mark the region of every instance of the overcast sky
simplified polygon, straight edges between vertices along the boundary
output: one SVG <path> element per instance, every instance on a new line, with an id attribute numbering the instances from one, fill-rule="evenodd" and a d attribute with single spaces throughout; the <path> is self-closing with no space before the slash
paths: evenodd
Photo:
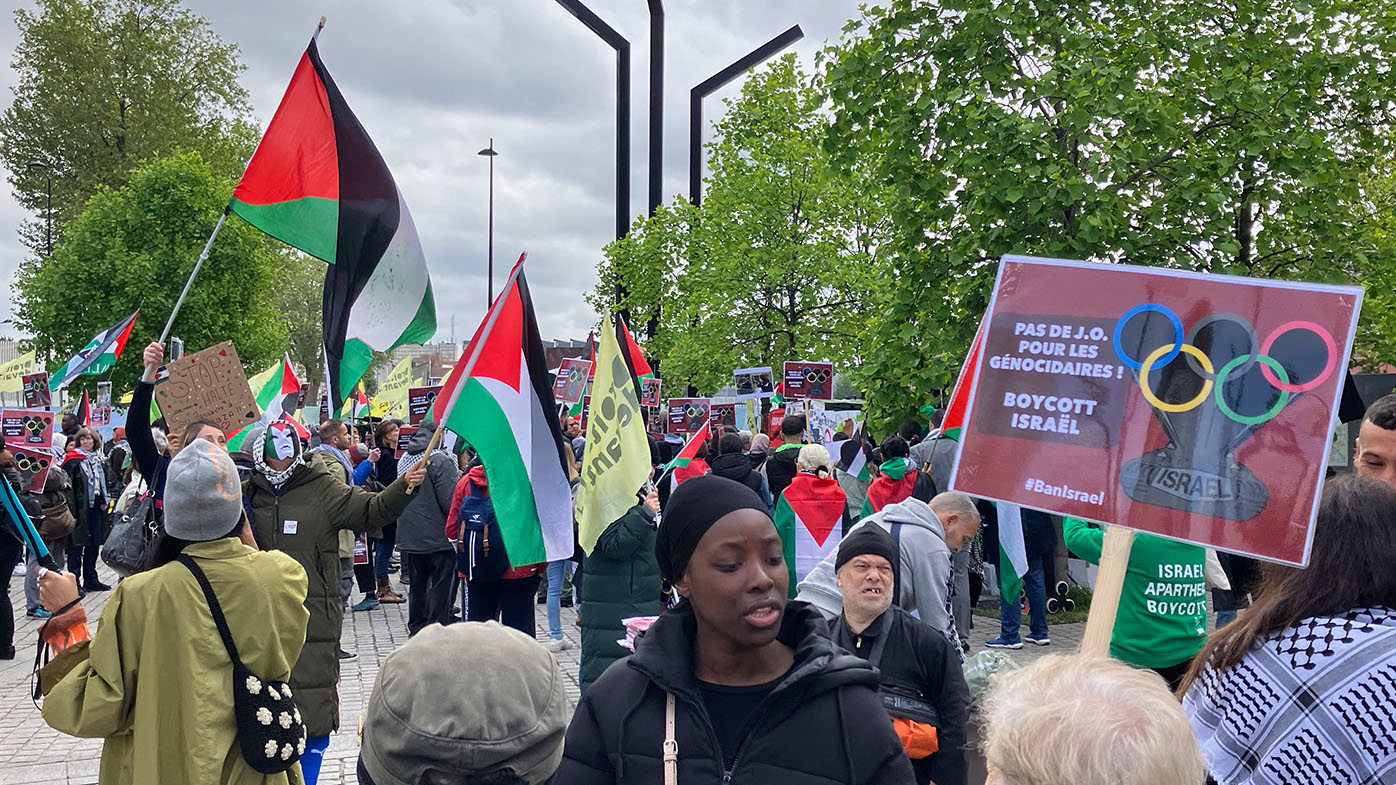
<path id="1" fill-rule="evenodd" d="M 322 58 L 350 105 L 381 151 L 408 203 L 423 241 L 437 297 L 439 339 L 458 339 L 468 338 L 486 308 L 487 162 L 476 154 L 493 136 L 498 154 L 495 171 L 495 254 L 496 286 L 521 250 L 530 253 L 527 267 L 543 338 L 584 338 L 597 318 L 581 297 L 594 286 L 602 247 L 615 237 L 615 56 L 612 50 L 553 0 L 413 0 L 409 2 L 245 0 L 237 3 L 187 0 L 225 41 L 237 42 L 246 71 L 242 78 L 262 128 L 268 123 L 321 13 L 329 18 L 319 41 Z M 664 201 L 688 191 L 688 90 L 796 22 L 806 36 L 793 47 L 808 70 L 823 43 L 837 41 L 844 22 L 858 12 L 855 0 L 666 0 Z M 640 215 L 647 205 L 649 25 L 646 0 L 590 0 L 589 7 L 631 42 L 631 217 Z M 24 213 L 0 183 L 0 276 L 9 283 L 25 252 L 16 235 Z M 706 140 L 724 99 L 739 95 L 741 78 L 705 101 Z M 17 38 L 11 3 L 0 25 L 0 46 L 12 54 Z M 4 101 L 12 100 L 15 73 L 4 70 Z M 10 297 L 0 304 L 0 321 L 11 316 Z M 15 335 L 10 325 L 0 325 L 0 335 Z"/>

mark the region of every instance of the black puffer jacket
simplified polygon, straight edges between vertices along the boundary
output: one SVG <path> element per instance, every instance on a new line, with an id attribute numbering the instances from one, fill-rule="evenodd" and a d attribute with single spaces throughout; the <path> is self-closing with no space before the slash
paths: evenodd
<path id="1" fill-rule="evenodd" d="M 710 461 L 710 473 L 719 476 L 739 482 L 750 488 L 767 503 L 768 512 L 774 513 L 771 495 L 762 476 L 753 469 L 748 455 L 743 453 L 730 453 L 724 455 L 720 455 Z"/>
<path id="2" fill-rule="evenodd" d="M 616 642 L 625 637 L 624 618 L 655 615 L 661 610 L 661 577 L 655 554 L 656 529 L 653 517 L 640 505 L 635 505 L 603 531 L 584 563 L 585 580 L 581 583 L 581 660 L 579 674 L 580 687 L 584 694 L 612 663 L 629 654 Z"/>
<path id="3" fill-rule="evenodd" d="M 798 456 L 800 445 L 788 445 L 777 449 L 769 454 L 766 464 L 766 476 L 768 481 L 769 491 L 773 499 L 779 499 L 781 494 L 793 479 L 798 470 Z"/>
<path id="4" fill-rule="evenodd" d="M 568 730 L 563 759 L 554 781 L 568 785 L 650 784 L 663 781 L 662 755 L 666 692 L 675 694 L 679 783 L 712 783 L 806 785 L 912 783 L 914 776 L 877 693 L 877 677 L 866 661 L 843 652 L 820 633 L 826 628 L 820 614 L 806 603 L 790 602 L 786 607 L 779 638 L 794 649 L 794 667 L 760 705 L 752 732 L 744 739 L 732 771 L 725 771 L 721 752 L 694 674 L 692 652 L 696 620 L 687 602 L 661 616 L 642 639 L 635 654 L 614 664 L 582 698 Z"/>

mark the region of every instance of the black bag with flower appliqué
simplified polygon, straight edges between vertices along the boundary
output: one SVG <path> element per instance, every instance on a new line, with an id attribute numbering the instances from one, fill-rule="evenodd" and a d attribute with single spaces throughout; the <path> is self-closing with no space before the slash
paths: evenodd
<path id="1" fill-rule="evenodd" d="M 238 739 L 243 758 L 252 769 L 263 774 L 274 774 L 286 771 L 298 761 L 305 748 L 307 733 L 289 686 L 284 682 L 262 679 L 249 672 L 240 659 L 219 603 L 204 573 L 189 556 L 181 555 L 177 560 L 188 568 L 200 584 L 232 664 L 234 709 Z"/>

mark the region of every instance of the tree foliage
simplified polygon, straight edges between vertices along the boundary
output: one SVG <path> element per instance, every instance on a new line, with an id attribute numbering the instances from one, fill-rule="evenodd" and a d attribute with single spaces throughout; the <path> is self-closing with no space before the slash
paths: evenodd
<path id="1" fill-rule="evenodd" d="M 18 201 L 40 219 L 27 227 L 26 240 L 35 250 L 42 248 L 42 222 L 46 208 L 46 174 L 52 177 L 55 236 L 81 212 L 86 201 L 102 187 L 120 188 L 134 167 L 179 150 L 198 150 L 220 177 L 240 173 L 257 140 L 246 91 L 236 81 L 242 70 L 235 45 L 223 43 L 203 18 L 185 9 L 179 0 L 36 0 L 36 8 L 15 10 L 20 39 L 11 64 L 17 75 L 14 100 L 0 118 L 0 153 Z M 47 172 L 27 167 L 32 160 L 48 165 Z"/>
<path id="2" fill-rule="evenodd" d="M 617 278 L 625 283 L 633 327 L 643 329 L 659 308 L 660 322 L 645 347 L 661 360 L 661 375 L 675 385 L 692 384 L 708 392 L 730 383 L 733 368 L 804 359 L 830 359 L 846 371 L 857 365 L 863 328 L 878 299 L 877 259 L 885 223 L 880 192 L 855 172 L 835 172 L 821 143 L 828 127 L 820 89 L 788 56 L 753 74 L 716 126 L 716 141 L 706 146 L 710 172 L 700 208 L 681 198 L 637 222 L 628 236 L 607 247 L 598 285 L 588 300 L 599 310 L 613 306 Z"/>
<path id="3" fill-rule="evenodd" d="M 16 323 L 30 334 L 39 359 L 50 368 L 66 360 L 97 333 L 138 308 L 141 312 L 127 350 L 111 374 L 115 390 L 130 390 L 140 374 L 139 349 L 158 336 L 232 190 L 232 181 L 216 176 L 198 154 L 190 152 L 163 159 L 134 171 L 129 184 L 118 190 L 100 188 L 48 259 L 24 262 L 17 277 Z M 188 294 L 172 330 L 192 352 L 231 338 L 250 373 L 260 372 L 284 350 L 288 331 L 271 292 L 279 257 L 259 231 L 230 214 Z M 77 386 L 95 386 L 96 377 L 83 377 Z"/>
<path id="4" fill-rule="evenodd" d="M 1012 252 L 1261 276 L 1334 281 L 1351 279 L 1355 261 L 1373 247 L 1374 215 L 1363 181 L 1389 155 L 1391 111 L 1396 95 L 1390 64 L 1396 56 L 1396 19 L 1385 0 L 1251 0 L 1222 4 L 1189 0 L 1064 2 L 1021 0 L 922 2 L 891 0 L 848 25 L 844 41 L 827 52 L 826 79 L 835 115 L 825 147 L 844 166 L 871 165 L 892 193 L 889 307 L 880 313 L 862 373 L 872 410 L 890 421 L 916 409 L 929 393 L 951 384 L 987 300 L 998 258 Z"/>

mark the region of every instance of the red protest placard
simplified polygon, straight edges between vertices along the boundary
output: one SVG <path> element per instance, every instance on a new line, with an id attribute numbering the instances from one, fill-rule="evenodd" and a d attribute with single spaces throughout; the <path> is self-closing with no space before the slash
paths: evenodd
<path id="1" fill-rule="evenodd" d="M 709 422 L 710 398 L 670 398 L 668 402 L 668 433 L 679 434 L 694 434 Z"/>
<path id="2" fill-rule="evenodd" d="M 784 396 L 789 399 L 807 399 L 832 400 L 833 376 L 832 363 L 824 362 L 801 361 L 799 362 L 785 362 L 784 367 Z"/>
<path id="3" fill-rule="evenodd" d="M 730 403 L 712 404 L 710 408 L 710 422 L 713 427 L 731 426 L 734 427 L 737 425 L 736 418 L 736 404 Z"/>
<path id="4" fill-rule="evenodd" d="M 51 451 L 53 435 L 53 413 L 43 410 L 7 409 L 0 413 L 0 431 L 4 436 L 6 447 L 14 456 L 15 468 L 19 471 L 24 489 L 36 493 L 42 492 L 47 473 L 53 462 Z"/>
<path id="5" fill-rule="evenodd" d="M 591 371 L 592 364 L 590 360 L 575 358 L 567 358 L 561 361 L 554 387 L 555 400 L 560 403 L 574 404 L 581 400 L 584 394 Z"/>
<path id="6" fill-rule="evenodd" d="M 51 406 L 51 392 L 49 388 L 49 375 L 45 372 L 28 374 L 21 377 L 25 407 L 35 409 Z"/>
<path id="7" fill-rule="evenodd" d="M 1328 450 L 1362 295 L 1360 288 L 1261 280 L 1138 267 L 1005 256 L 991 302 L 952 486 L 972 495 L 1126 527 L 1293 565 L 1306 563 Z"/>
<path id="8" fill-rule="evenodd" d="M 413 387 L 408 389 L 408 404 L 409 424 L 414 426 L 419 425 L 426 415 L 440 390 L 440 386 L 433 386 L 429 387 Z"/>
<path id="9" fill-rule="evenodd" d="M 589 420 L 589 416 L 591 401 L 591 395 L 586 395 L 582 397 L 581 405 L 582 403 L 579 421 L 579 425 L 583 432 L 586 432 Z"/>
<path id="10" fill-rule="evenodd" d="M 658 407 L 661 403 L 661 388 L 662 382 L 660 378 L 654 377 L 641 380 L 641 388 L 640 405 L 650 407 Z"/>

